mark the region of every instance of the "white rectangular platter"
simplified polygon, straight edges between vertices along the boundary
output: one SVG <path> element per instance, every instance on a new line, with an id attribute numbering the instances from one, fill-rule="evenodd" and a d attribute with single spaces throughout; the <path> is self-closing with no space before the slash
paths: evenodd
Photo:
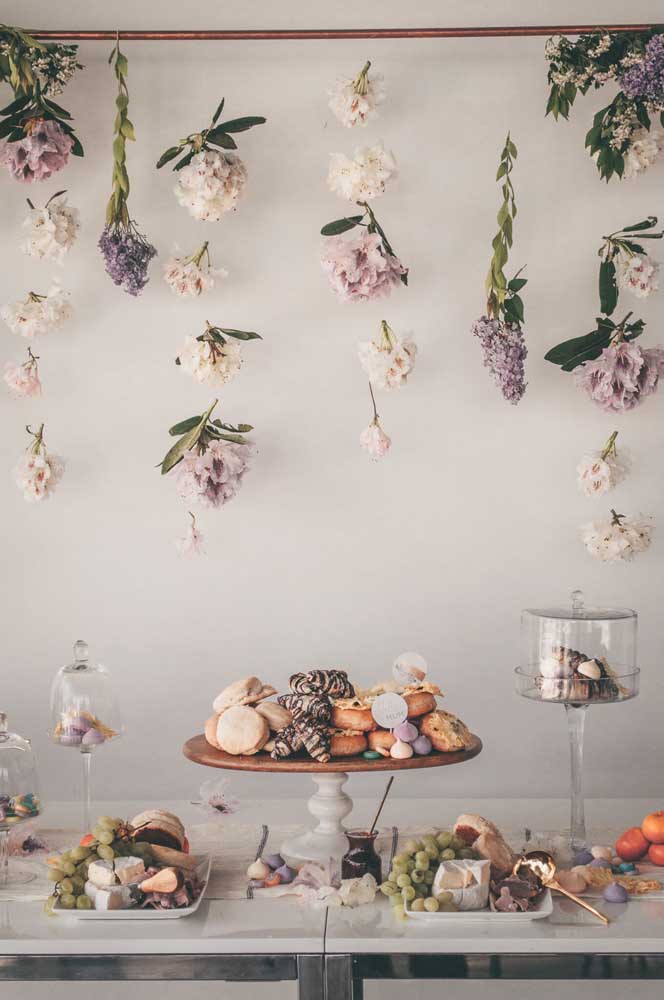
<path id="1" fill-rule="evenodd" d="M 177 919 L 188 916 L 196 912 L 202 900 L 208 885 L 211 867 L 211 856 L 201 856 L 200 863 L 195 871 L 199 878 L 204 883 L 201 893 L 190 907 L 158 910 L 151 908 L 135 908 L 108 911 L 84 910 L 67 910 L 60 908 L 57 903 L 52 912 L 61 918 L 70 918 L 84 920 L 158 920 Z"/>
<path id="2" fill-rule="evenodd" d="M 507 912 L 495 912 L 487 908 L 481 910 L 446 912 L 412 911 L 406 907 L 405 913 L 408 918 L 433 923 L 443 923 L 465 921 L 495 921 L 507 923 L 523 923 L 548 917 L 553 911 L 553 903 L 550 889 L 545 889 L 537 905 L 527 911 Z"/>

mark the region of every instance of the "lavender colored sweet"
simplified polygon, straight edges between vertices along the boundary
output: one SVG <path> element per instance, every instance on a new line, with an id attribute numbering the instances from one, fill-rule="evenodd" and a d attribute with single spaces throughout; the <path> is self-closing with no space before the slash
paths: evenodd
<path id="1" fill-rule="evenodd" d="M 284 864 L 284 860 L 280 854 L 276 853 L 274 854 L 270 854 L 263 857 L 263 861 L 274 871 L 281 868 Z"/>
<path id="2" fill-rule="evenodd" d="M 282 884 L 287 884 L 292 882 L 296 874 L 295 870 L 286 864 L 284 864 L 275 871 L 280 876 Z"/>
<path id="3" fill-rule="evenodd" d="M 412 724 L 406 721 L 404 721 L 393 729 L 394 736 L 400 740 L 407 743 L 413 743 L 417 738 L 419 734 L 417 728 Z"/>
<path id="4" fill-rule="evenodd" d="M 601 868 L 612 868 L 611 863 L 604 858 L 593 858 L 593 860 L 589 863 L 588 867 Z"/>
<path id="5" fill-rule="evenodd" d="M 497 319 L 482 316 L 472 325 L 471 332 L 480 340 L 484 353 L 484 366 L 488 368 L 496 384 L 500 388 L 505 399 L 512 404 L 517 404 L 524 394 L 526 388 L 524 364 L 527 353 L 522 330 L 518 324 L 505 323 Z"/>
<path id="6" fill-rule="evenodd" d="M 577 853 L 574 857 L 573 861 L 573 865 L 576 866 L 588 865 L 593 862 L 594 858 L 591 852 L 587 849 L 583 849 Z"/>
<path id="7" fill-rule="evenodd" d="M 424 734 L 420 735 L 413 741 L 412 746 L 416 755 L 428 755 L 432 749 L 432 744 L 428 737 Z"/>
<path id="8" fill-rule="evenodd" d="M 91 728 L 82 736 L 82 745 L 86 747 L 101 745 L 105 740 L 104 736 L 98 729 Z"/>
<path id="9" fill-rule="evenodd" d="M 58 738 L 59 743 L 64 746 L 80 746 L 84 735 L 76 731 L 64 731 Z"/>
<path id="10" fill-rule="evenodd" d="M 623 903 L 628 901 L 629 895 L 627 891 L 623 886 L 616 882 L 612 882 L 603 889 L 602 894 L 605 901 L 615 903 Z"/>
<path id="11" fill-rule="evenodd" d="M 136 296 L 142 291 L 148 281 L 148 268 L 150 262 L 158 252 L 136 228 L 124 229 L 107 225 L 104 229 L 98 243 L 98 247 L 104 258 L 106 270 L 116 285 L 123 287 L 128 294 Z"/>
<path id="12" fill-rule="evenodd" d="M 65 731 L 79 732 L 81 734 L 85 734 L 91 727 L 91 722 L 82 716 L 74 716 L 65 720 L 65 724 L 64 722 Z"/>

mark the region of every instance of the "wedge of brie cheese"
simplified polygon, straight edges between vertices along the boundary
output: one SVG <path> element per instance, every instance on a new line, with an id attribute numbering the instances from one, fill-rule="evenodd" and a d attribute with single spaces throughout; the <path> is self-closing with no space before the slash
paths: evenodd
<path id="1" fill-rule="evenodd" d="M 135 902 L 131 887 L 126 885 L 117 885 L 106 888 L 101 888 L 88 880 L 85 885 L 85 894 L 92 900 L 95 911 L 106 911 L 127 909 L 133 906 Z"/>

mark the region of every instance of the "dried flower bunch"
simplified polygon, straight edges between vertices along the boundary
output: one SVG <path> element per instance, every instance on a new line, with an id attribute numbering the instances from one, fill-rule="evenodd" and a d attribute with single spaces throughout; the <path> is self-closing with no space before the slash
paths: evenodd
<path id="1" fill-rule="evenodd" d="M 612 509 L 610 519 L 588 523 L 581 530 L 582 539 L 589 553 L 594 557 L 604 562 L 632 561 L 634 556 L 647 550 L 652 542 L 653 525 L 651 517 L 634 517 L 617 513 Z"/>
<path id="2" fill-rule="evenodd" d="M 396 177 L 398 173 L 396 161 L 393 154 L 384 148 L 382 142 L 372 146 L 357 149 L 351 158 L 342 153 L 332 153 L 328 174 L 328 186 L 332 192 L 345 199 L 360 204 L 374 199 L 383 194 L 387 183 Z"/>
<path id="3" fill-rule="evenodd" d="M 244 189 L 247 178 L 246 167 L 240 158 L 232 152 L 219 152 L 214 146 L 226 151 L 238 148 L 233 135 L 250 129 L 267 121 L 263 116 L 249 116 L 230 120 L 217 124 L 226 100 L 222 99 L 212 119 L 210 126 L 198 132 L 192 133 L 164 152 L 156 163 L 157 169 L 180 156 L 172 168 L 180 174 L 174 192 L 180 204 L 187 208 L 192 216 L 203 221 L 219 221 L 225 213 L 236 208 L 238 200 Z"/>
<path id="4" fill-rule="evenodd" d="M 629 467 L 623 452 L 619 458 L 617 451 L 616 442 L 618 431 L 614 431 L 606 442 L 601 451 L 596 451 L 586 454 L 576 466 L 578 487 L 586 497 L 592 498 L 601 496 L 613 490 L 626 476 Z"/>
<path id="5" fill-rule="evenodd" d="M 615 80 L 621 88 L 608 106 L 597 112 L 586 138 L 586 146 L 596 161 L 600 176 L 608 181 L 614 174 L 620 178 L 634 177 L 652 165 L 662 147 L 664 136 L 652 123 L 655 117 L 664 125 L 664 37 L 659 28 L 647 31 L 614 33 L 604 32 L 583 35 L 574 41 L 562 36 L 547 40 L 545 54 L 549 63 L 548 80 L 551 88 L 546 112 L 567 119 L 578 92 L 585 95 L 590 88 L 598 89 L 611 80 Z"/>
<path id="6" fill-rule="evenodd" d="M 69 155 L 83 156 L 83 149 L 71 125 L 71 115 L 50 98 L 60 93 L 79 65 L 76 60 L 77 47 L 41 43 L 19 28 L 0 26 L 0 80 L 8 81 L 14 92 L 14 101 L 0 111 L 0 137 L 6 140 L 0 152 L 0 161 L 15 179 L 28 183 L 47 179 L 66 165 Z"/>
<path id="7" fill-rule="evenodd" d="M 28 347 L 28 360 L 18 365 L 8 361 L 4 367 L 4 380 L 10 393 L 17 398 L 26 398 L 41 396 L 42 385 L 39 377 L 38 366 L 39 356 L 34 355 L 30 347 Z"/>
<path id="8" fill-rule="evenodd" d="M 411 340 L 401 341 L 384 319 L 381 323 L 381 335 L 379 340 L 362 342 L 358 346 L 358 354 L 360 362 L 374 388 L 390 390 L 402 386 L 406 381 L 414 366 L 417 350 L 415 343 Z"/>
<path id="9" fill-rule="evenodd" d="M 0 310 L 0 316 L 12 331 L 28 338 L 60 328 L 71 315 L 72 309 L 69 300 L 69 294 L 61 289 L 58 283 L 54 282 L 46 294 L 39 294 L 31 291 L 24 300 L 3 306 Z"/>
<path id="10" fill-rule="evenodd" d="M 218 387 L 229 381 L 239 373 L 242 361 L 241 347 L 233 341 L 248 341 L 262 339 L 260 335 L 254 332 L 214 326 L 206 321 L 206 330 L 197 338 L 187 337 L 182 350 L 176 360 L 176 364 L 181 366 L 184 371 L 192 375 L 198 382 Z"/>
<path id="11" fill-rule="evenodd" d="M 361 71 L 353 78 L 339 78 L 334 86 L 329 92 L 329 106 L 339 122 L 346 127 L 350 128 L 358 125 L 365 126 L 370 119 L 377 117 L 378 112 L 378 106 L 384 101 L 385 95 L 382 76 L 378 74 L 368 75 L 372 63 L 368 60 Z"/>
<path id="12" fill-rule="evenodd" d="M 121 53 L 118 41 L 110 54 L 109 61 L 113 66 L 118 85 L 118 92 L 115 100 L 117 111 L 114 125 L 112 191 L 106 210 L 106 223 L 98 243 L 98 247 L 104 259 L 106 270 L 114 283 L 133 296 L 140 294 L 148 280 L 148 267 L 157 252 L 131 219 L 128 208 L 130 184 L 126 166 L 126 140 L 135 141 L 134 127 L 128 116 L 129 94 L 126 79 L 128 71 L 128 59 Z"/>
<path id="13" fill-rule="evenodd" d="M 520 276 L 522 269 L 509 281 L 504 273 L 513 241 L 513 224 L 517 211 L 511 175 L 517 154 L 517 149 L 508 132 L 495 179 L 501 182 L 502 201 L 497 217 L 499 229 L 492 242 L 493 253 L 485 285 L 487 300 L 486 314 L 480 317 L 472 326 L 472 333 L 480 340 L 484 353 L 484 364 L 507 401 L 514 404 L 519 402 L 526 390 L 524 362 L 527 355 L 521 324 L 524 320 L 523 301 L 518 293 L 528 281 Z"/>
<path id="14" fill-rule="evenodd" d="M 368 426 L 364 429 L 360 435 L 360 445 L 370 456 L 375 461 L 385 456 L 391 447 L 391 439 L 384 431 L 380 423 L 376 405 L 375 398 L 371 382 L 369 382 L 369 389 L 373 412 L 373 417 Z"/>
<path id="15" fill-rule="evenodd" d="M 209 244 L 206 240 L 194 254 L 185 257 L 174 255 L 169 258 L 164 266 L 164 279 L 174 294 L 181 298 L 197 297 L 209 291 L 214 287 L 216 279 L 228 277 L 228 272 L 223 269 L 213 269 L 209 248 Z"/>
<path id="16" fill-rule="evenodd" d="M 177 553 L 184 558 L 188 558 L 205 554 L 204 541 L 204 537 L 197 527 L 195 515 L 189 511 L 190 522 L 187 531 L 184 536 L 176 540 L 175 545 Z"/>
<path id="17" fill-rule="evenodd" d="M 27 201 L 30 211 L 23 224 L 23 228 L 27 230 L 27 236 L 21 246 L 24 253 L 40 259 L 54 260 L 60 263 L 73 245 L 77 237 L 79 226 L 79 214 L 77 209 L 67 204 L 66 191 L 59 191 L 50 197 L 43 208 L 36 208 L 29 198 Z"/>
<path id="18" fill-rule="evenodd" d="M 43 422 L 37 431 L 32 431 L 29 425 L 26 430 L 33 439 L 16 466 L 14 472 L 17 485 L 23 493 L 26 502 L 37 502 L 47 499 L 52 495 L 64 472 L 64 461 L 58 456 L 48 453 L 43 439 L 44 425 Z"/>
<path id="19" fill-rule="evenodd" d="M 341 218 L 322 227 L 321 233 L 325 238 L 322 248 L 321 263 L 333 290 L 341 301 L 366 301 L 388 295 L 399 282 L 408 285 L 408 270 L 397 257 L 374 213 L 368 203 L 359 203 L 365 214 Z M 341 234 L 357 229 L 351 238 L 341 238 Z"/>
<path id="20" fill-rule="evenodd" d="M 650 216 L 645 220 L 619 230 L 603 238 L 603 243 L 598 252 L 601 260 L 599 271 L 600 310 L 608 316 L 612 314 L 618 302 L 619 288 L 630 290 L 639 298 L 647 297 L 658 288 L 659 263 L 649 257 L 640 242 L 636 242 L 633 234 L 638 234 L 637 240 L 662 239 L 664 231 L 652 232 L 658 221 L 656 216 Z"/>

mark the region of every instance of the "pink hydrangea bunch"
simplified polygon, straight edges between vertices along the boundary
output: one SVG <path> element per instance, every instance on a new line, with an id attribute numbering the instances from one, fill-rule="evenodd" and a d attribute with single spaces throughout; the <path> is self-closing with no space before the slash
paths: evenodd
<path id="1" fill-rule="evenodd" d="M 179 203 L 186 208 L 193 217 L 205 221 L 219 221 L 225 213 L 235 209 L 238 201 L 244 190 L 247 179 L 247 170 L 242 160 L 234 153 L 220 153 L 215 150 L 207 149 L 194 155 L 190 163 L 180 170 L 174 192 Z"/>
<path id="2" fill-rule="evenodd" d="M 38 358 L 28 348 L 28 360 L 20 365 L 12 362 L 7 362 L 4 367 L 4 373 L 3 378 L 10 393 L 17 398 L 24 398 L 41 396 L 42 387 L 38 372 Z"/>
<path id="3" fill-rule="evenodd" d="M 609 412 L 624 412 L 632 409 L 657 390 L 660 375 L 664 374 L 664 348 L 642 349 L 633 342 L 623 340 L 610 345 L 603 350 L 599 358 L 587 361 L 575 369 L 574 373 L 577 385 L 587 393 L 592 401 L 602 409 Z"/>
<path id="4" fill-rule="evenodd" d="M 218 508 L 235 497 L 239 490 L 253 454 L 253 447 L 248 442 L 243 444 L 222 440 L 212 440 L 202 454 L 189 452 L 175 468 L 177 489 L 180 497 L 189 503 L 196 504 L 204 508 Z"/>
<path id="5" fill-rule="evenodd" d="M 4 165 L 15 179 L 25 183 L 31 183 L 35 181 L 47 180 L 66 165 L 74 143 L 73 137 L 63 130 L 57 121 L 33 118 L 24 127 L 26 133 L 24 138 L 14 142 L 6 142 L 0 152 L 0 164 Z"/>
<path id="6" fill-rule="evenodd" d="M 48 453 L 44 444 L 43 435 L 44 425 L 42 424 L 37 432 L 27 431 L 35 438 L 33 442 L 19 460 L 14 471 L 16 484 L 23 493 L 26 502 L 33 503 L 47 499 L 51 496 L 62 477 L 65 467 L 64 462 L 59 456 Z"/>
<path id="7" fill-rule="evenodd" d="M 325 238 L 322 249 L 321 264 L 333 290 L 341 301 L 347 302 L 372 300 L 389 295 L 393 287 L 398 284 L 407 271 L 399 259 L 385 250 L 383 241 L 378 233 L 370 233 L 362 227 L 349 237 L 331 236 Z"/>
<path id="8" fill-rule="evenodd" d="M 197 527 L 195 517 L 190 511 L 190 516 L 191 520 L 186 533 L 182 538 L 176 540 L 175 545 L 177 552 L 183 559 L 205 554 L 204 541 L 204 537 Z"/>

